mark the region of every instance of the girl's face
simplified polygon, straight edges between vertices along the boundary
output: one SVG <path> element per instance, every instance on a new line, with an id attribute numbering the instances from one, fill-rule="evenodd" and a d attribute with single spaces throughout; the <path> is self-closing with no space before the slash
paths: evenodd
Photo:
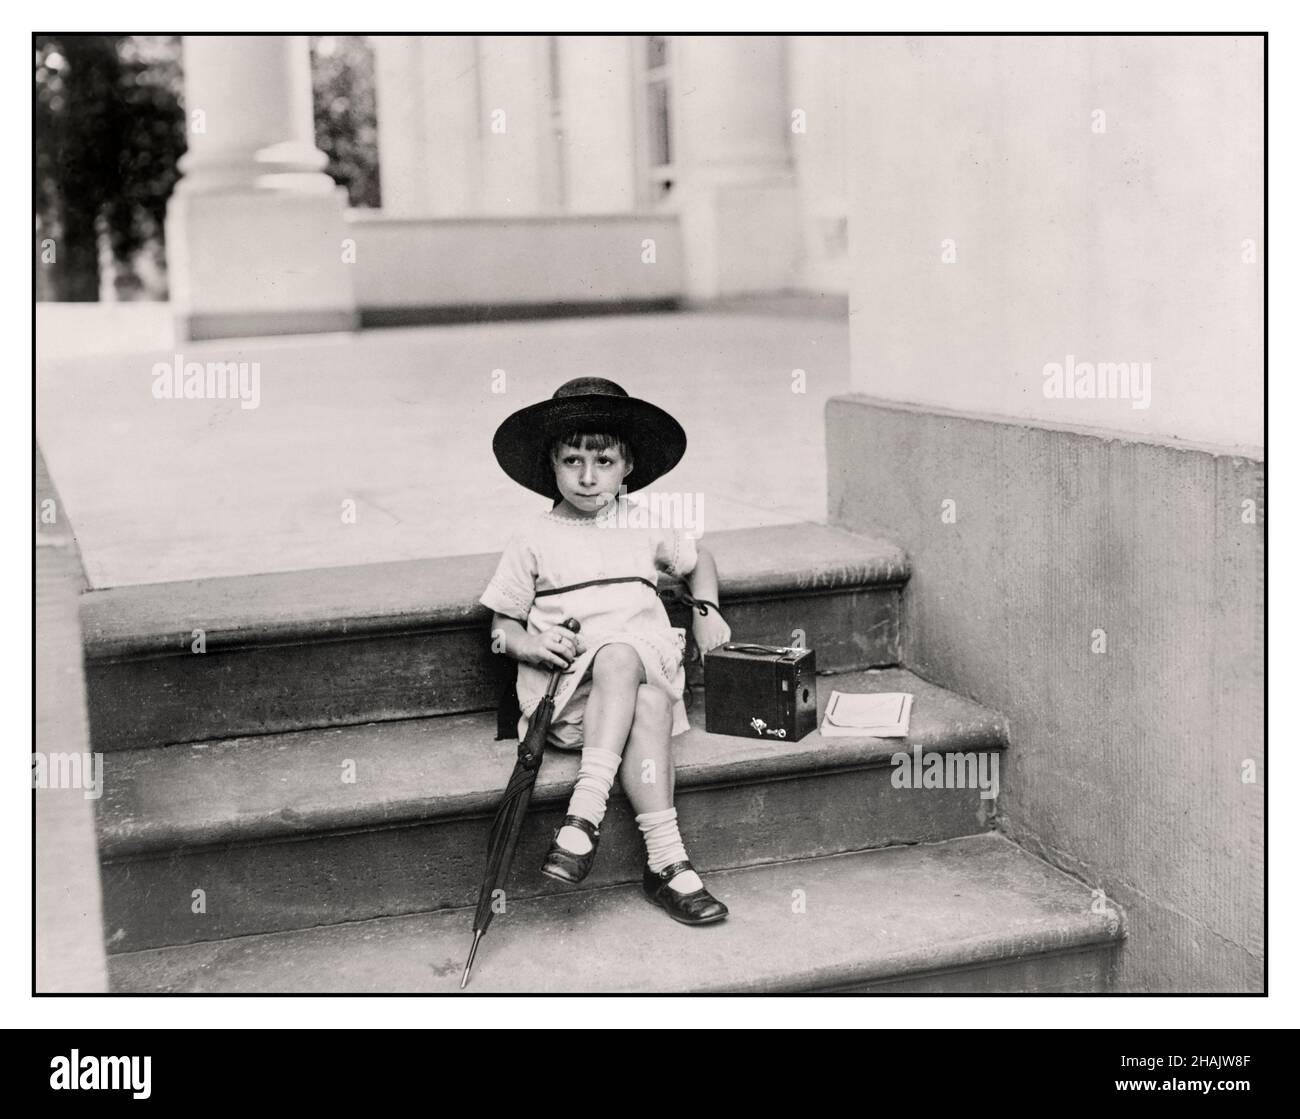
<path id="1" fill-rule="evenodd" d="M 563 443 L 551 453 L 558 490 L 572 513 L 592 517 L 616 497 L 625 477 L 631 472 L 633 463 L 621 453 L 617 443 L 604 449 L 588 449 L 568 443 Z"/>

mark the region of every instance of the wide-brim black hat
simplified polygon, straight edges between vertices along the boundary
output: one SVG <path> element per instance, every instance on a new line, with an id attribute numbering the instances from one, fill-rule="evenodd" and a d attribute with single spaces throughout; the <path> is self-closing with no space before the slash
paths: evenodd
<path id="1" fill-rule="evenodd" d="M 513 479 L 534 492 L 557 501 L 560 497 L 548 451 L 553 440 L 577 432 L 609 433 L 627 443 L 635 467 L 624 483 L 629 492 L 645 487 L 675 467 L 685 453 L 687 441 L 683 428 L 668 412 L 646 401 L 629 396 L 621 386 L 603 377 L 581 377 L 562 384 L 551 398 L 516 411 L 502 422 L 493 437 L 493 451 L 502 468 Z"/>

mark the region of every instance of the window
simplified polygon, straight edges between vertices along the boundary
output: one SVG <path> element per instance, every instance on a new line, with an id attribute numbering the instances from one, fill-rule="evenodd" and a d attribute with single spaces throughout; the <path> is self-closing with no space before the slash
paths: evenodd
<path id="1" fill-rule="evenodd" d="M 547 125 L 549 132 L 550 162 L 552 185 L 550 192 L 554 209 L 563 210 L 567 202 L 567 185 L 565 155 L 565 127 L 562 98 L 560 44 L 557 36 L 547 36 L 547 62 L 549 113 Z"/>
<path id="2" fill-rule="evenodd" d="M 651 35 L 644 39 L 644 110 L 643 114 L 649 200 L 652 204 L 663 201 L 671 192 L 675 175 L 673 160 L 675 152 L 671 89 L 671 50 L 669 36 Z"/>

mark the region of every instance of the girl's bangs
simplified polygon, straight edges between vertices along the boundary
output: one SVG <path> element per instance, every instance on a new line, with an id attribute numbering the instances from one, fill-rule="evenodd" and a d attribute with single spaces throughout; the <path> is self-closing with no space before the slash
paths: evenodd
<path id="1" fill-rule="evenodd" d="M 555 439 L 550 446 L 553 452 L 562 444 L 585 450 L 601 451 L 616 447 L 620 447 L 624 457 L 630 457 L 630 449 L 626 440 L 610 433 L 574 432 Z"/>

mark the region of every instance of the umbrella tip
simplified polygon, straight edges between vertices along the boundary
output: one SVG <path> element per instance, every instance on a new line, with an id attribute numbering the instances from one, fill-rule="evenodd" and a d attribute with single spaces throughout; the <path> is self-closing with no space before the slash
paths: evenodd
<path id="1" fill-rule="evenodd" d="M 482 934 L 482 930 L 475 930 L 474 939 L 464 970 L 460 984 L 460 989 L 465 990 Z"/>

